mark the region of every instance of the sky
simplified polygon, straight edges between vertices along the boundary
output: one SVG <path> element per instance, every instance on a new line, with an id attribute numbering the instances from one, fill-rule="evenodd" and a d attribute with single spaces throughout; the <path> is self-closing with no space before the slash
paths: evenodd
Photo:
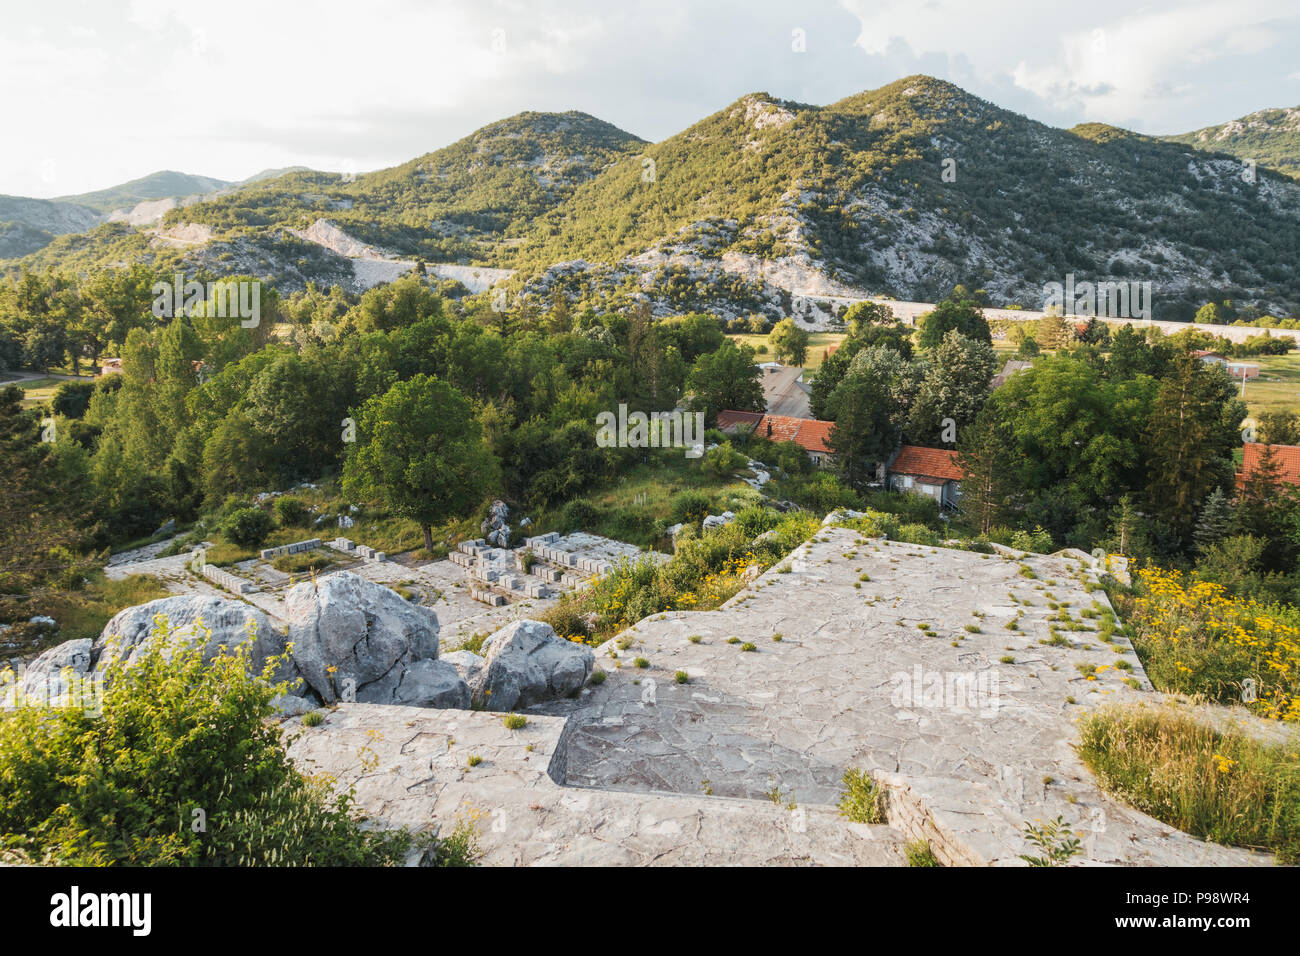
<path id="1" fill-rule="evenodd" d="M 1190 131 L 1264 108 L 1300 106 L 1300 4 L 1293 0 L 1223 0 L 1135 3 L 1130 0 L 1097 0 L 1069 5 L 1033 0 L 383 0 L 193 0 L 43 0 L 6 6 L 0 30 L 0 79 L 9 134 L 0 151 L 0 194 L 53 197 L 104 188 L 165 168 L 236 181 L 264 169 L 295 165 L 354 174 L 393 165 L 451 143 L 488 123 L 525 110 L 582 110 L 649 140 L 662 140 L 752 91 L 820 105 L 918 73 L 933 74 L 1001 106 L 1059 127 L 1095 120 L 1155 135 Z"/>

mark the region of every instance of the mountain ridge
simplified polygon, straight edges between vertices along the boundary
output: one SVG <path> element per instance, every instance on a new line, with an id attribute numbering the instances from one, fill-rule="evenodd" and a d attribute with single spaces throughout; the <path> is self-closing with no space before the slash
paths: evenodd
<path id="1" fill-rule="evenodd" d="M 398 259 L 517 269 L 520 290 L 623 305 L 648 294 L 658 312 L 732 298 L 726 312 L 781 311 L 789 298 L 763 278 L 783 271 L 823 277 L 812 285 L 933 302 L 959 283 L 985 288 L 994 303 L 1033 307 L 1045 283 L 1076 276 L 1153 282 L 1168 317 L 1186 318 L 1205 300 L 1229 298 L 1267 310 L 1300 314 L 1300 183 L 1262 166 L 1254 183 L 1242 180 L 1240 161 L 1182 143 L 1095 123 L 1060 130 L 998 106 L 943 80 L 916 74 L 821 107 L 752 92 L 658 143 L 649 142 L 584 112 L 518 113 L 398 166 L 354 176 L 296 170 L 222 191 L 162 213 L 163 227 L 203 226 L 219 241 L 273 243 L 326 219 L 358 242 Z M 55 241 L 29 264 L 94 266 L 111 244 L 121 256 L 123 235 L 100 228 L 83 239 Z M 692 300 L 689 285 L 705 290 Z"/>

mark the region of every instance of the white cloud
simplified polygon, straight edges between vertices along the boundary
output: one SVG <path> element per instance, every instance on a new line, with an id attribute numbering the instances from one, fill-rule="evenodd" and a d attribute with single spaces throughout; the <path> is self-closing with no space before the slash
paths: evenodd
<path id="1" fill-rule="evenodd" d="M 950 0 L 809 0 L 796 6 L 779 0 L 662 0 L 635 6 L 596 0 L 327 0 L 294 2 L 169 0 L 45 0 L 8 11 L 0 45 L 0 87 L 21 92 L 5 100 L 10 142 L 0 154 L 0 192 L 50 196 L 100 188 L 165 167 L 236 180 L 265 167 L 297 164 L 360 171 L 402 162 L 520 110 L 585 110 L 642 136 L 661 139 L 756 89 L 807 102 L 826 103 L 917 71 L 942 76 L 1004 106 L 1062 125 L 1090 118 L 1168 132 L 1219 122 L 1294 97 L 1276 92 L 1276 77 L 1292 72 L 1300 15 L 1287 0 L 1215 0 L 1191 7 L 1157 1 L 1135 14 L 1125 0 L 1096 0 L 1079 13 L 1028 0 L 992 0 L 978 5 Z M 1095 29 L 1105 30 L 1106 57 L 1089 52 Z M 806 31 L 807 53 L 791 52 L 791 30 Z"/>

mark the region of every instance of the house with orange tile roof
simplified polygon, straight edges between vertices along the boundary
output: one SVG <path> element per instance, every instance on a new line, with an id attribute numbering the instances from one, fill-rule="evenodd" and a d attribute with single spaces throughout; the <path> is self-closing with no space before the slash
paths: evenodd
<path id="1" fill-rule="evenodd" d="M 1290 485 L 1300 485 L 1300 446 L 1283 445 L 1277 444 L 1269 445 L 1257 442 L 1248 442 L 1243 445 L 1243 461 L 1242 470 L 1236 474 L 1236 483 L 1238 490 L 1244 489 L 1246 483 L 1256 472 L 1265 458 L 1270 452 L 1277 471 L 1279 481 Z"/>
<path id="2" fill-rule="evenodd" d="M 965 476 L 956 459 L 957 453 L 954 449 L 942 449 L 908 445 L 903 445 L 885 468 L 885 482 L 888 489 L 901 492 L 910 491 L 926 495 L 935 499 L 941 506 L 955 507 L 960 497 L 960 483 Z"/>
<path id="3" fill-rule="evenodd" d="M 804 448 L 813 463 L 821 467 L 828 463 L 832 454 L 829 442 L 830 433 L 834 426 L 834 422 L 763 413 L 728 410 L 718 412 L 717 420 L 718 428 L 728 434 L 758 435 L 775 442 L 794 442 Z"/>

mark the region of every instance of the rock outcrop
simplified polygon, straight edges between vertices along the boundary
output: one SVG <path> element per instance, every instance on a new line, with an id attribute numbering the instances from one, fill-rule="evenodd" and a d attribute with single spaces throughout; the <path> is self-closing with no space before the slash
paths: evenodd
<path id="1" fill-rule="evenodd" d="M 590 648 L 558 637 L 549 625 L 533 620 L 518 620 L 499 631 L 485 641 L 485 663 L 471 683 L 473 704 L 490 710 L 505 711 L 571 695 L 583 686 L 594 668 L 594 656 Z"/>
<path id="2" fill-rule="evenodd" d="M 437 661 L 439 625 L 434 611 L 407 601 L 394 591 L 349 572 L 339 572 L 314 581 L 297 584 L 285 597 L 293 660 L 308 685 L 326 704 L 349 698 L 360 702 L 422 706 L 468 706 L 469 690 L 452 664 Z"/>
<path id="3" fill-rule="evenodd" d="M 95 670 L 103 670 L 118 655 L 128 663 L 133 661 L 152 643 L 159 618 L 163 618 L 172 636 L 191 641 L 203 640 L 203 658 L 209 660 L 221 653 L 223 647 L 230 649 L 249 644 L 250 664 L 254 674 L 260 672 L 268 658 L 285 652 L 285 637 L 264 612 L 244 602 L 211 596 L 176 596 L 157 600 L 122 610 L 110 620 L 92 646 L 91 655 Z M 291 679 L 291 669 L 283 668 L 277 679 Z"/>

